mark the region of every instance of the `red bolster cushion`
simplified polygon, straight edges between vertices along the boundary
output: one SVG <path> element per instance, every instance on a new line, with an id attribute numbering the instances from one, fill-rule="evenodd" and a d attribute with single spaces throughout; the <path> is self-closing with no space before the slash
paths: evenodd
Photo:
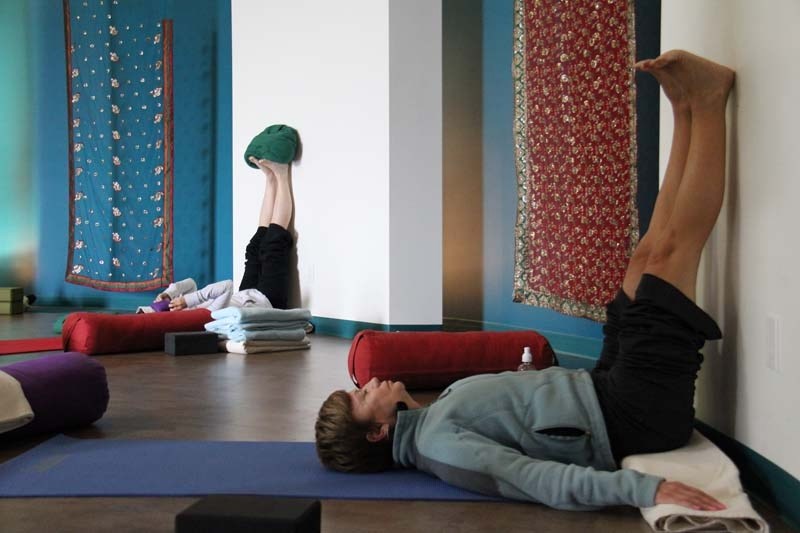
<path id="1" fill-rule="evenodd" d="M 90 355 L 126 352 L 139 352 L 163 350 L 165 332 L 204 331 L 204 325 L 212 320 L 208 309 L 194 309 L 174 312 L 114 315 L 98 313 L 82 312 L 71 313 L 66 317 L 62 329 L 62 343 L 65 351 L 75 351 Z"/>
<path id="2" fill-rule="evenodd" d="M 383 332 L 366 330 L 358 333 L 354 338 L 349 352 L 348 363 L 349 374 L 357 387 L 364 386 L 372 377 L 401 381 L 409 389 L 430 389 L 446 387 L 456 380 L 481 373 L 494 373 L 516 369 L 520 363 L 524 347 L 530 347 L 533 357 L 533 364 L 536 369 L 543 369 L 555 364 L 555 353 L 546 338 L 534 331 L 488 332 Z"/>

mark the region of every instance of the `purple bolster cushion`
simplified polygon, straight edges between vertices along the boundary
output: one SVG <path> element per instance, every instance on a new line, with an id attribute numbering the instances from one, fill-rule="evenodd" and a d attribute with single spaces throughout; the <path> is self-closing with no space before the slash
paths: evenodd
<path id="1" fill-rule="evenodd" d="M 72 352 L 47 355 L 34 359 L 17 362 L 0 367 L 0 370 L 15 378 L 20 384 L 34 414 L 34 419 L 29 424 L 0 435 L 0 439 L 4 440 L 44 433 L 58 432 L 91 424 L 103 416 L 108 404 L 109 394 L 105 368 L 100 363 L 84 354 Z"/>

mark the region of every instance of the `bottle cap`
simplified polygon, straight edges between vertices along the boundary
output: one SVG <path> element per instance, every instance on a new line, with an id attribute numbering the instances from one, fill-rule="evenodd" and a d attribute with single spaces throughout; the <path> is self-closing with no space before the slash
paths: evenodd
<path id="1" fill-rule="evenodd" d="M 524 350 L 522 356 L 522 362 L 527 363 L 531 363 L 533 359 L 530 347 L 524 347 Z"/>

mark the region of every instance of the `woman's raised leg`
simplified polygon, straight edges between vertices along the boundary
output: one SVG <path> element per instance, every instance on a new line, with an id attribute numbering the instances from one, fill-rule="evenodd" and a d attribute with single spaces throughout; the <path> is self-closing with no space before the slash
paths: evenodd
<path id="1" fill-rule="evenodd" d="M 634 66 L 639 70 L 650 73 L 657 79 L 672 106 L 674 125 L 671 149 L 665 173 L 660 187 L 647 233 L 642 237 L 629 262 L 624 279 L 622 288 L 629 299 L 633 298 L 652 249 L 652 244 L 658 240 L 672 213 L 677 193 L 684 172 L 690 144 L 692 119 L 690 106 L 686 92 L 668 70 L 663 68 L 665 60 L 660 57 L 655 59 L 640 61 Z"/>
<path id="2" fill-rule="evenodd" d="M 260 249 L 262 240 L 272 220 L 277 194 L 277 179 L 276 174 L 270 166 L 271 162 L 264 160 L 259 160 L 251 156 L 249 160 L 260 168 L 265 177 L 265 187 L 259 214 L 258 225 L 255 233 L 247 245 L 245 253 L 245 270 L 238 290 L 243 290 L 257 287 L 262 270 Z"/>
<path id="3" fill-rule="evenodd" d="M 642 237 L 629 261 L 623 281 L 622 288 L 623 294 L 619 294 L 606 307 L 606 321 L 603 327 L 603 345 L 600 357 L 596 366 L 596 370 L 607 370 L 613 366 L 619 351 L 619 335 L 622 325 L 622 313 L 633 298 L 652 250 L 652 244 L 658 240 L 671 215 L 686 163 L 691 137 L 691 110 L 686 93 L 668 71 L 658 67 L 663 64 L 663 59 L 641 61 L 634 66 L 639 70 L 652 73 L 658 80 L 672 107 L 674 122 L 672 144 L 665 174 L 661 184 L 647 233 Z"/>
<path id="4" fill-rule="evenodd" d="M 734 79 L 734 72 L 726 67 L 683 51 L 670 51 L 654 60 L 654 70 L 666 72 L 685 91 L 691 114 L 691 130 L 689 148 L 683 175 L 677 190 L 671 214 L 653 244 L 643 272 L 658 276 L 676 287 L 694 301 L 697 274 L 701 253 L 719 214 L 724 194 L 726 132 L 725 107 Z"/>

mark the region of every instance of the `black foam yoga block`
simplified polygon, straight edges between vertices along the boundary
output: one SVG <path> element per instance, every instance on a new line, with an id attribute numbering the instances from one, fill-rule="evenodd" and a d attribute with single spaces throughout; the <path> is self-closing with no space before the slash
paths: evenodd
<path id="1" fill-rule="evenodd" d="M 215 353 L 218 352 L 218 336 L 215 332 L 173 332 L 165 334 L 165 346 L 164 351 L 172 355 L 189 355 Z"/>
<path id="2" fill-rule="evenodd" d="M 320 533 L 321 504 L 318 500 L 248 495 L 213 495 L 205 497 L 178 514 L 175 519 L 175 533 L 262 533 Z"/>

